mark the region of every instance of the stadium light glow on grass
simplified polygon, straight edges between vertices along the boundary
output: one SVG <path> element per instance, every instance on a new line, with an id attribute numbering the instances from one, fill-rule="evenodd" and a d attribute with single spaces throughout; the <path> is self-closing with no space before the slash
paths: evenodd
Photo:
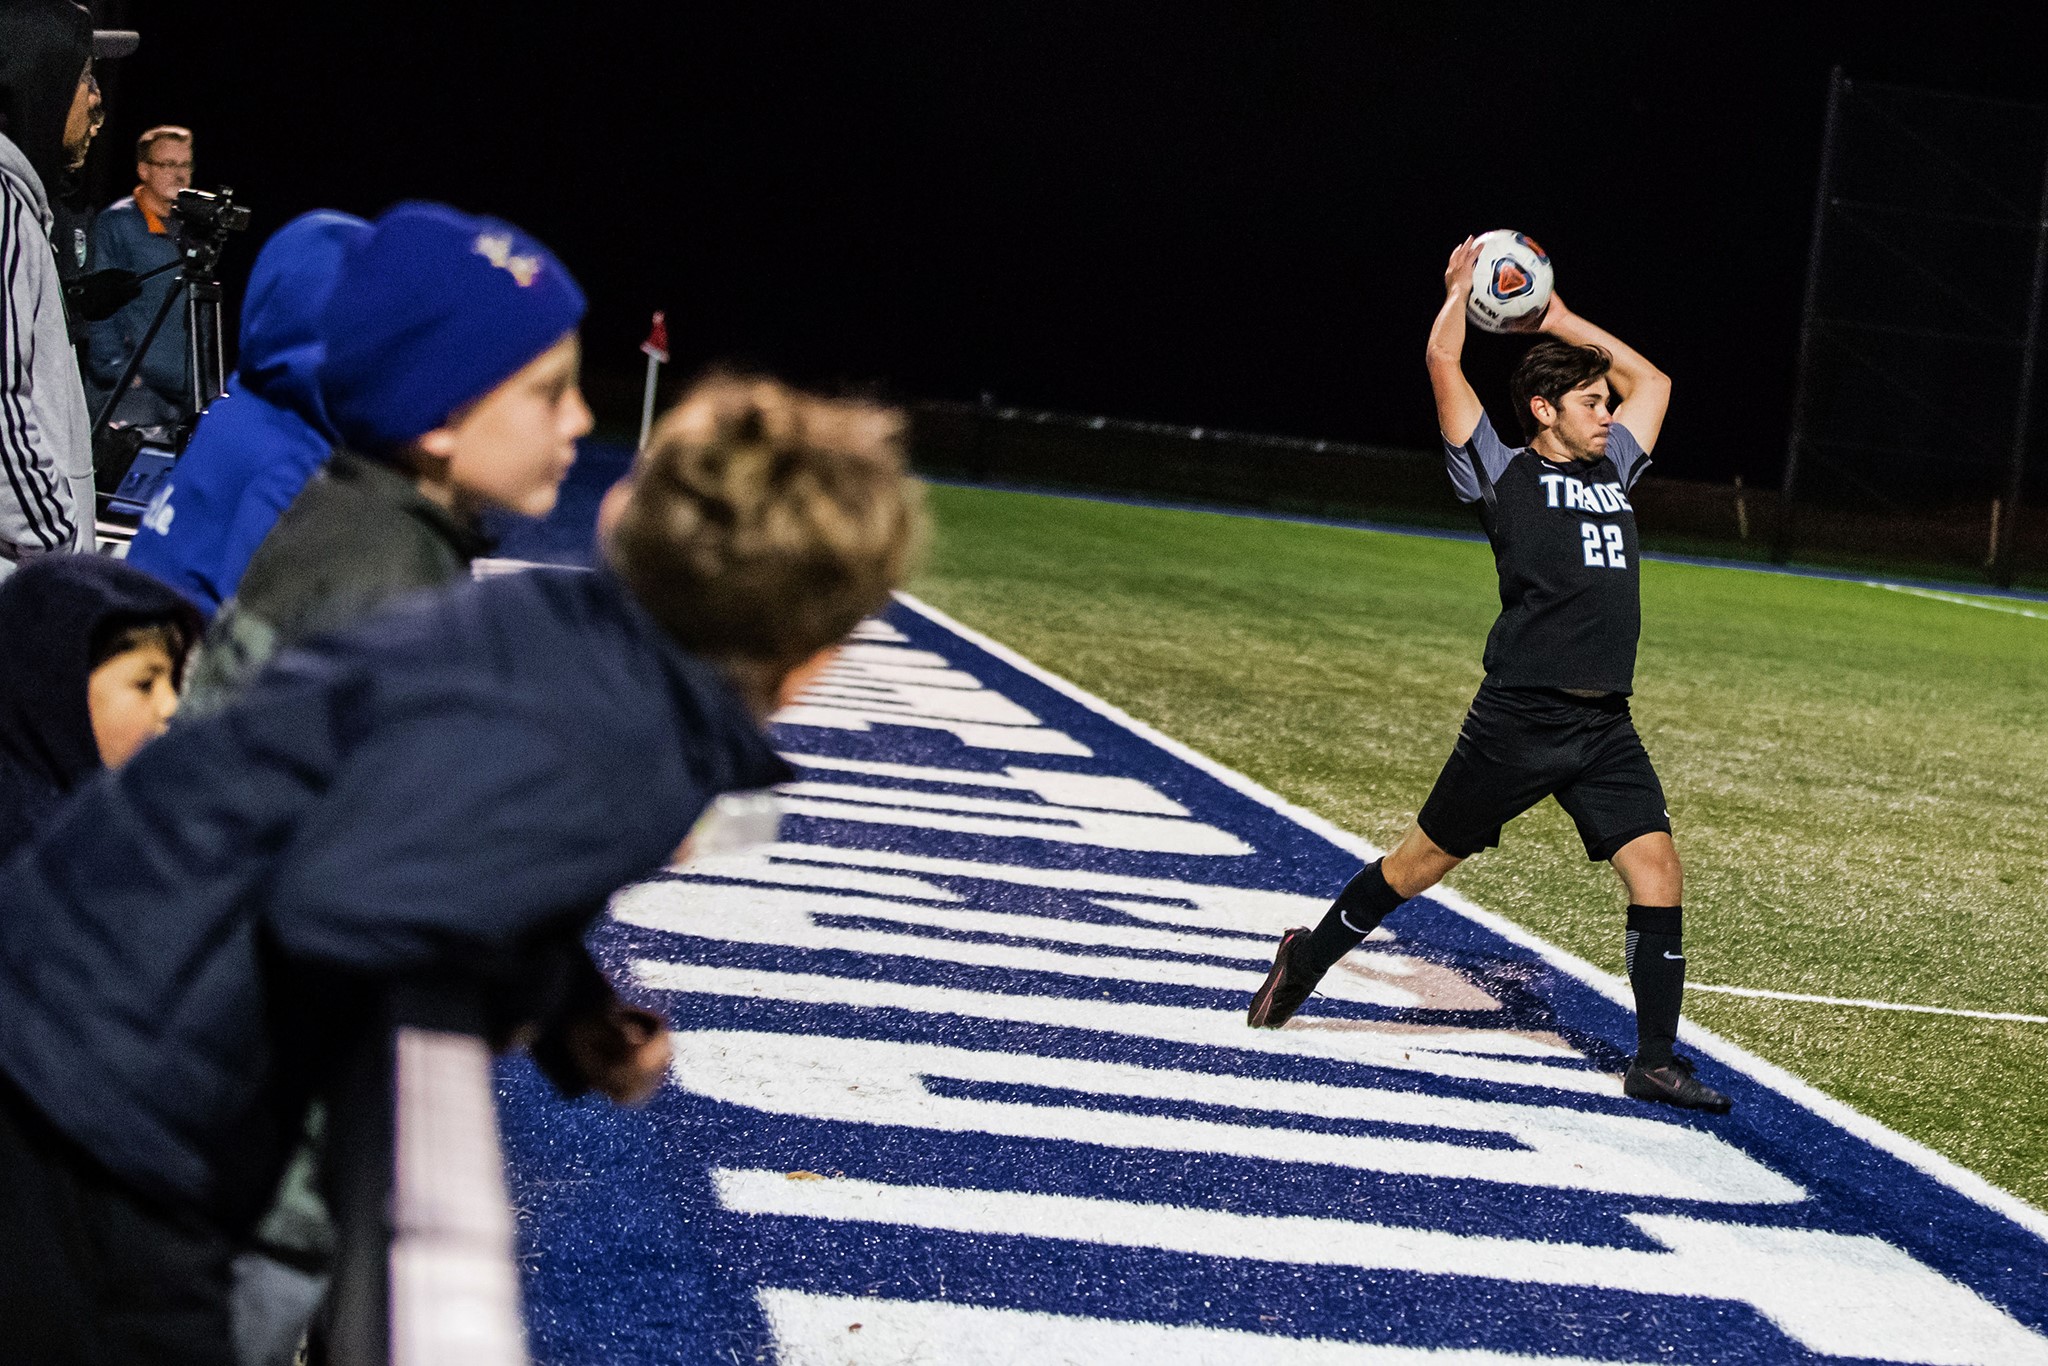
<path id="1" fill-rule="evenodd" d="M 1643 564 L 1643 634 L 1633 711 L 1665 784 L 1686 869 L 1687 953 L 1695 980 L 1771 990 L 2008 1013 L 2048 1014 L 2048 941 L 2038 933 L 2048 880 L 2048 622 L 1855 583 L 1653 562 Z M 1481 677 L 1480 651 L 1497 607 L 1494 569 L 1484 544 L 985 490 L 933 488 L 936 544 L 916 592 L 939 607 L 1284 796 L 1384 846 L 1393 842 L 1426 795 Z M 2037 1204 L 2048 1204 L 2048 1085 L 2038 1063 L 2048 1032 L 2042 1025 L 1692 992 L 1686 1014 Z M 1620 970 L 1624 894 L 1609 868 L 1588 863 L 1563 811 L 1546 801 L 1448 881 L 1480 904 L 1613 971 Z"/>

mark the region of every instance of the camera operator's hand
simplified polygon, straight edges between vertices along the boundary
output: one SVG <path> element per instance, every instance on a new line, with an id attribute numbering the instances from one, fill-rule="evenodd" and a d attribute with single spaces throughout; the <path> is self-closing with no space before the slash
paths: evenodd
<path id="1" fill-rule="evenodd" d="M 89 321 L 104 321 L 141 294 L 141 279 L 135 272 L 111 267 L 73 280 L 65 286 L 66 297 L 75 315 Z"/>

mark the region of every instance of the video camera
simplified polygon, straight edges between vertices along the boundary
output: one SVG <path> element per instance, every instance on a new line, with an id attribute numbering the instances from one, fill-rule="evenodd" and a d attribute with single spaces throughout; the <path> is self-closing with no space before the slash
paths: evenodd
<path id="1" fill-rule="evenodd" d="M 216 257 L 229 234 L 247 230 L 250 223 L 250 209 L 234 204 L 234 190 L 224 185 L 217 193 L 188 188 L 178 192 L 171 211 L 182 227 L 189 262 L 194 246 L 210 246 Z"/>

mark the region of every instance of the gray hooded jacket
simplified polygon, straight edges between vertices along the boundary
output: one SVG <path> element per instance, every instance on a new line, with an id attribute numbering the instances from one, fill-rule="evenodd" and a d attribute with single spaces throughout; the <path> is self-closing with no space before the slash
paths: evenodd
<path id="1" fill-rule="evenodd" d="M 92 549 L 95 506 L 87 405 L 65 318 L 61 285 L 50 240 L 52 214 L 42 181 L 16 143 L 0 133 L 0 356 L 0 578 L 24 558 L 53 551 Z"/>

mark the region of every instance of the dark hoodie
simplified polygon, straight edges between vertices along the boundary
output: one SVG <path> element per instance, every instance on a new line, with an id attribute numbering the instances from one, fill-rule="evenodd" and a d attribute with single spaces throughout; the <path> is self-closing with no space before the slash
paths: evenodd
<path id="1" fill-rule="evenodd" d="M 177 728 L 68 804 L 33 846 L 0 868 L 0 1070 L 60 1129 L 133 1190 L 177 1202 L 239 1231 L 262 1212 L 300 1132 L 308 1098 L 348 1034 L 347 989 L 454 971 L 487 977 L 503 1019 L 546 1021 L 557 1005 L 535 964 L 581 958 L 580 937 L 613 891 L 662 867 L 715 794 L 787 781 L 789 774 L 739 697 L 712 666 L 680 650 L 612 573 L 533 571 L 421 597 L 361 628 L 285 654 L 227 712 Z"/>
<path id="2" fill-rule="evenodd" d="M 326 462 L 334 442 L 319 395 L 317 371 L 324 352 L 316 328 L 346 250 L 369 230 L 363 220 L 338 212 L 316 211 L 293 220 L 270 238 L 254 262 L 242 315 L 239 370 L 228 382 L 228 395 L 210 407 L 135 535 L 127 561 L 186 593 L 209 617 L 234 594 L 255 550 L 314 473 Z"/>
<path id="3" fill-rule="evenodd" d="M 102 769 L 89 713 L 87 692 L 93 642 L 118 626 L 176 618 L 194 639 L 200 623 L 190 606 L 151 577 L 102 556 L 54 555 L 36 558 L 0 583 L 0 639 L 9 643 L 0 672 L 0 860 L 30 838 L 71 790 Z"/>
<path id="4" fill-rule="evenodd" d="M 0 0 L 0 130 L 20 148 L 41 180 L 49 198 L 55 199 L 65 168 L 64 129 L 79 81 L 92 52 L 92 23 L 88 10 L 70 0 Z"/>
<path id="5" fill-rule="evenodd" d="M 93 480 L 87 411 L 51 241 L 53 188 L 64 166 L 64 128 L 92 47 L 87 11 L 67 0 L 0 0 L 0 577 L 16 562 L 34 555 L 92 546 Z"/>

